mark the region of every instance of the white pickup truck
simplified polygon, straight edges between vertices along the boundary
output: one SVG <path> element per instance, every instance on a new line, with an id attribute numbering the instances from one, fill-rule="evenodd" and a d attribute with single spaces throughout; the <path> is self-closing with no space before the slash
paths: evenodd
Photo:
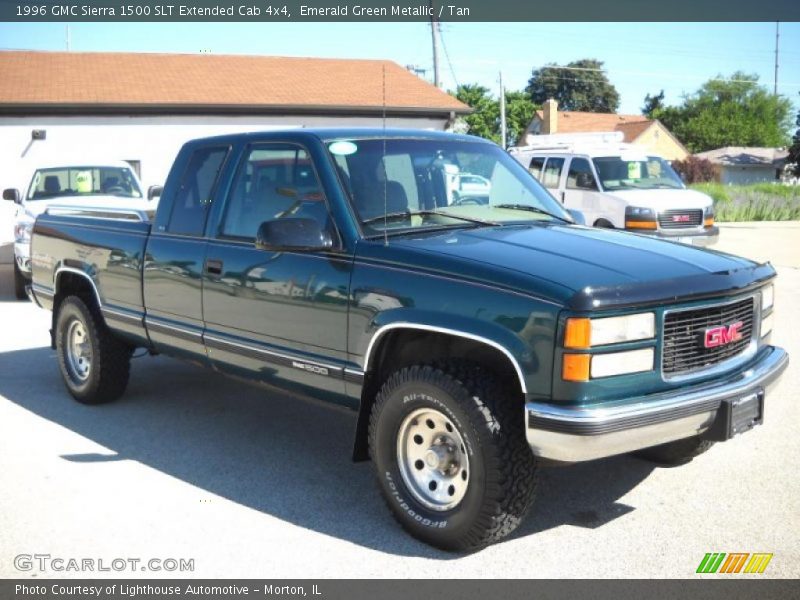
<path id="1" fill-rule="evenodd" d="M 699 246 L 717 243 L 719 231 L 714 222 L 713 200 L 709 196 L 687 188 L 666 160 L 636 145 L 623 143 L 621 132 L 581 134 L 557 134 L 537 136 L 533 145 L 512 148 L 508 151 L 567 209 L 581 211 L 588 225 L 626 230 Z"/>
<path id="2" fill-rule="evenodd" d="M 25 287 L 31 281 L 31 230 L 36 217 L 49 209 L 89 208 L 110 213 L 131 212 L 154 214 L 157 204 L 154 200 L 160 193 L 160 186 L 151 186 L 145 199 L 138 178 L 128 163 L 121 161 L 76 161 L 70 164 L 56 163 L 38 166 L 33 172 L 27 189 L 22 194 L 18 189 L 10 188 L 3 190 L 3 198 L 17 204 L 14 228 L 14 272 L 15 294 L 18 299 L 26 299 Z"/>

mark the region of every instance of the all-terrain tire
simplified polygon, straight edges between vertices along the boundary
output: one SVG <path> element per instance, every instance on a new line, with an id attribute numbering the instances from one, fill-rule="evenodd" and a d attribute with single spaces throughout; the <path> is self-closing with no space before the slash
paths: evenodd
<path id="1" fill-rule="evenodd" d="M 679 440 L 637 451 L 635 455 L 646 460 L 660 464 L 669 465 L 681 465 L 689 462 L 694 458 L 707 451 L 714 445 L 713 441 L 706 440 L 698 436 L 688 438 Z"/>
<path id="2" fill-rule="evenodd" d="M 421 365 L 404 368 L 392 374 L 379 391 L 370 417 L 369 436 L 370 455 L 375 465 L 380 489 L 391 512 L 402 527 L 415 537 L 431 545 L 450 551 L 474 551 L 502 539 L 516 529 L 533 503 L 537 478 L 537 463 L 525 439 L 523 406 L 521 402 L 489 372 L 469 363 L 447 362 L 437 366 Z M 405 480 L 400 466 L 401 456 L 402 426 L 420 412 L 433 410 L 439 413 L 451 432 L 454 428 L 460 438 L 469 468 L 466 490 L 457 505 L 447 508 L 433 508 L 420 501 L 419 487 L 415 493 L 409 483 L 409 466 L 405 467 Z"/>
<path id="3" fill-rule="evenodd" d="M 56 326 L 56 346 L 59 364 L 63 380 L 70 394 L 79 402 L 92 405 L 110 402 L 118 398 L 124 393 L 129 379 L 132 348 L 114 336 L 104 323 L 97 309 L 89 308 L 80 297 L 70 296 L 62 302 L 58 311 Z M 83 343 L 75 343 L 75 334 L 76 330 L 82 334 L 76 338 Z M 82 348 L 78 351 L 70 349 L 76 345 Z"/>

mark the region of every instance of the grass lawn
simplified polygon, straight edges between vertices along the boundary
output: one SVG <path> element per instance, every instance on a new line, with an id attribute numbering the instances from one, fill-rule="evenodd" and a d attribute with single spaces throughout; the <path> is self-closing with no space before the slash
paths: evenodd
<path id="1" fill-rule="evenodd" d="M 751 221 L 777 221 L 800 220 L 800 186 L 792 186 L 768 183 L 763 183 L 748 185 L 725 185 L 717 183 L 704 183 L 702 184 L 690 184 L 690 188 L 707 194 L 713 198 L 717 221 L 724 222 Z"/>

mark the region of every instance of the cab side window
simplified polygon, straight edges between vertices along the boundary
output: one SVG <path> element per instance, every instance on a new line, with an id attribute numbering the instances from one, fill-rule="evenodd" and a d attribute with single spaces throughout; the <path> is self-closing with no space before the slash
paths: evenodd
<path id="1" fill-rule="evenodd" d="M 546 188 L 557 188 L 559 185 L 561 174 L 564 163 L 564 158 L 548 158 L 543 172 L 542 183 Z"/>
<path id="2" fill-rule="evenodd" d="M 196 150 L 191 157 L 182 178 L 180 188 L 176 194 L 167 231 L 173 233 L 184 235 L 203 235 L 207 213 L 211 204 L 216 183 L 228 152 L 228 147 L 209 147 Z"/>
<path id="3" fill-rule="evenodd" d="M 255 145 L 249 152 L 239 169 L 228 203 L 221 228 L 221 234 L 228 237 L 254 239 L 261 224 L 266 221 L 284 218 L 305 218 L 317 220 L 324 229 L 332 230 L 330 216 L 320 184 L 308 153 L 300 147 L 288 144 Z"/>
<path id="4" fill-rule="evenodd" d="M 532 158 L 528 169 L 531 174 L 537 179 L 541 181 L 542 170 L 544 165 L 545 159 L 542 157 L 535 157 Z"/>
<path id="5" fill-rule="evenodd" d="M 567 177 L 567 181 L 566 185 L 567 189 L 573 189 L 591 191 L 596 191 L 598 188 L 588 160 L 581 158 L 572 158 Z"/>

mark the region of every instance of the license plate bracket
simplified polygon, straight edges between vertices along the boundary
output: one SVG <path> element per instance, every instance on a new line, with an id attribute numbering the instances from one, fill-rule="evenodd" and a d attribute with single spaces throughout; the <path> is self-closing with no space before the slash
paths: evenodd
<path id="1" fill-rule="evenodd" d="M 763 423 L 764 413 L 764 391 L 761 390 L 736 398 L 723 400 L 719 407 L 714 422 L 704 436 L 708 439 L 714 441 L 725 441 L 739 434 L 744 433 Z"/>

